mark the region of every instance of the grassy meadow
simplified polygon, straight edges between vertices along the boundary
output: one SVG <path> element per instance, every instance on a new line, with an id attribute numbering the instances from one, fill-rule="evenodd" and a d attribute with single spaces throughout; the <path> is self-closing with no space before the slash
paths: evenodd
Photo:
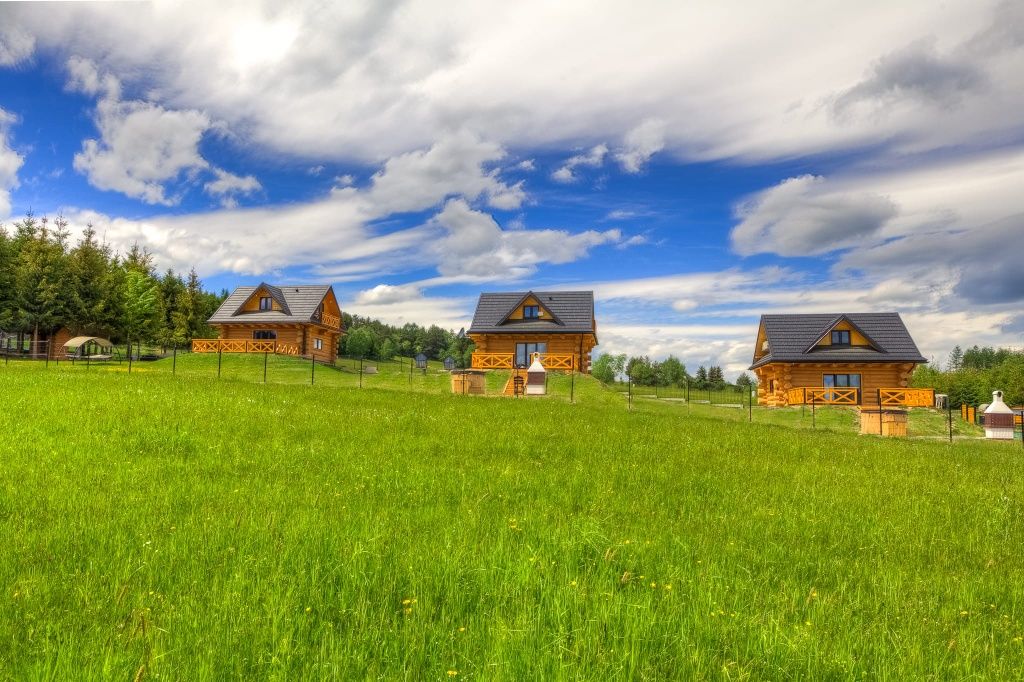
<path id="1" fill-rule="evenodd" d="M 1024 461 L 1019 444 L 866 438 L 847 430 L 847 412 L 819 410 L 815 432 L 797 410 L 758 411 L 752 425 L 741 410 L 637 399 L 629 412 L 621 395 L 588 378 L 575 380 L 575 404 L 568 403 L 569 378 L 552 378 L 553 397 L 527 400 L 450 396 L 447 374 L 383 367 L 358 389 L 358 374 L 318 367 L 311 387 L 308 363 L 268 357 L 268 385 L 262 385 L 262 356 L 227 356 L 217 381 L 215 356 L 182 356 L 172 377 L 169 361 L 89 368 L 14 362 L 0 368 L 0 679 L 377 679 L 381 680 L 886 679 L 1021 679 L 1024 671 Z M 488 389 L 499 391 L 504 377 L 494 374 Z"/>

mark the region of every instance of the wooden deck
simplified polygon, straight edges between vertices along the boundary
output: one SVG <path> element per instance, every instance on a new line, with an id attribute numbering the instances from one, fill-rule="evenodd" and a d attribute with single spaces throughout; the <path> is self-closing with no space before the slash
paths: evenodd
<path id="1" fill-rule="evenodd" d="M 222 339 L 194 339 L 192 343 L 192 352 L 199 353 L 271 353 L 280 355 L 299 356 L 301 351 L 297 345 L 271 340 L 244 340 Z"/>
<path id="2" fill-rule="evenodd" d="M 863 401 L 861 390 L 856 388 L 822 387 L 802 387 L 790 389 L 787 393 L 788 405 L 842 405 L 853 406 L 862 405 Z M 878 390 L 882 408 L 930 407 L 934 406 L 934 389 L 902 388 L 883 388 Z"/>
<path id="3" fill-rule="evenodd" d="M 471 365 L 473 369 L 514 369 L 515 354 L 507 353 L 487 353 L 473 352 Z M 543 354 L 534 354 L 531 359 L 539 356 L 541 363 L 546 370 L 572 371 L 576 370 L 576 356 L 572 354 L 559 354 L 545 353 Z"/>

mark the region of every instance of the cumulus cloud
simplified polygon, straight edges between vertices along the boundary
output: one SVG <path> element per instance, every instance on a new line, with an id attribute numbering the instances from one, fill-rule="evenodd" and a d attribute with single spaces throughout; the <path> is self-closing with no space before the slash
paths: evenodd
<path id="1" fill-rule="evenodd" d="M 258 180 L 252 175 L 242 177 L 218 168 L 212 169 L 216 179 L 205 184 L 203 189 L 210 195 L 219 197 L 223 206 L 228 207 L 237 206 L 237 196 L 251 194 L 263 188 Z"/>
<path id="2" fill-rule="evenodd" d="M 438 204 L 448 197 L 457 195 L 473 200 L 482 197 L 490 207 L 506 210 L 518 208 L 527 197 L 521 182 L 510 185 L 499 179 L 499 170 L 486 168 L 507 156 L 505 151 L 500 145 L 483 140 L 465 130 L 443 137 L 426 149 L 413 151 L 388 159 L 381 170 L 371 178 L 370 199 L 386 213 L 397 213 L 418 210 Z"/>
<path id="3" fill-rule="evenodd" d="M 558 182 L 566 184 L 575 182 L 579 179 L 576 173 L 576 168 L 583 167 L 597 168 L 603 165 L 605 158 L 609 151 L 607 145 L 600 144 L 593 147 L 588 151 L 584 153 L 575 155 L 566 160 L 564 164 L 551 174 L 552 179 Z"/>
<path id="4" fill-rule="evenodd" d="M 393 285 L 381 284 L 371 288 L 360 291 L 352 302 L 356 305 L 384 305 L 404 302 L 415 299 L 422 298 L 423 294 L 422 290 L 416 285 Z"/>
<path id="5" fill-rule="evenodd" d="M 648 120 L 627 133 L 625 137 L 623 146 L 614 156 L 626 173 L 638 173 L 654 154 L 665 148 L 665 122 L 661 120 Z"/>
<path id="6" fill-rule="evenodd" d="M 897 207 L 889 198 L 869 192 L 828 192 L 825 179 L 819 176 L 804 175 L 788 179 L 740 204 L 734 213 L 741 221 L 731 233 L 733 247 L 739 254 L 774 253 L 785 256 L 802 256 L 822 254 L 856 244 L 878 232 L 885 222 L 897 214 Z"/>
<path id="7" fill-rule="evenodd" d="M 467 275 L 492 281 L 520 279 L 535 272 L 539 265 L 568 263 L 586 256 L 590 249 L 605 244 L 617 243 L 621 238 L 620 230 L 569 232 L 562 230 L 525 230 L 503 231 L 491 216 L 473 209 L 462 199 L 452 199 L 433 220 L 448 233 L 436 246 L 441 274 L 447 276 Z"/>
<path id="8" fill-rule="evenodd" d="M 101 73 L 91 61 L 73 57 L 68 63 L 69 76 L 68 87 L 86 94 L 99 96 L 94 119 L 101 137 L 83 141 L 82 150 L 74 156 L 74 168 L 85 175 L 91 184 L 100 189 L 117 191 L 150 204 L 175 205 L 180 199 L 166 194 L 166 184 L 180 177 L 183 172 L 201 170 L 210 167 L 197 150 L 203 134 L 210 126 L 210 119 L 199 111 L 174 111 L 143 101 L 121 101 L 121 84 L 115 76 Z"/>
<path id="9" fill-rule="evenodd" d="M 0 108 L 0 219 L 8 217 L 11 211 L 11 203 L 10 192 L 19 186 L 18 172 L 24 162 L 24 157 L 10 147 L 9 127 L 17 121 L 13 115 Z"/>

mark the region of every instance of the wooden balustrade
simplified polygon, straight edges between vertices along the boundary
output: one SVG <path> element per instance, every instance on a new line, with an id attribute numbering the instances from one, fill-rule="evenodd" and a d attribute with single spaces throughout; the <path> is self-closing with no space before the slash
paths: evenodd
<path id="1" fill-rule="evenodd" d="M 341 329 L 341 318 L 328 313 L 321 313 L 321 324 L 334 329 Z"/>
<path id="2" fill-rule="evenodd" d="M 860 404 L 859 395 L 859 389 L 846 387 L 801 387 L 790 389 L 787 393 L 787 401 L 789 405 L 811 404 L 816 405 L 856 405 Z"/>
<path id="3" fill-rule="evenodd" d="M 473 369 L 513 369 L 513 354 L 509 353 L 485 353 L 473 352 L 471 365 Z"/>
<path id="4" fill-rule="evenodd" d="M 246 340 L 224 339 L 194 339 L 192 343 L 192 352 L 199 353 L 272 353 L 280 355 L 287 355 L 296 356 L 300 355 L 300 348 L 294 344 L 284 343 L 273 340 Z"/>
<path id="5" fill-rule="evenodd" d="M 888 388 L 883 388 L 879 390 L 879 396 L 882 407 L 933 407 L 935 402 L 934 393 L 934 389 L 910 389 L 900 388 L 896 389 Z"/>
<path id="6" fill-rule="evenodd" d="M 472 356 L 472 369 L 514 369 L 515 355 L 510 353 L 486 353 L 474 352 Z M 552 370 L 573 371 L 576 366 L 575 354 L 567 354 L 535 353 L 531 355 L 531 361 L 538 357 L 546 370 Z"/>

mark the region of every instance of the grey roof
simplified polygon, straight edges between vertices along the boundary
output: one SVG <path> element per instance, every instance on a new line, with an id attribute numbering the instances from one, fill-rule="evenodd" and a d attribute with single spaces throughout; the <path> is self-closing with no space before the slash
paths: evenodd
<path id="1" fill-rule="evenodd" d="M 897 312 L 883 313 L 783 314 L 762 315 L 761 320 L 769 346 L 767 355 L 753 361 L 751 369 L 773 362 L 835 362 L 850 363 L 873 362 L 904 362 L 923 363 L 928 361 L 921 354 Z M 843 319 L 847 320 L 874 344 L 874 348 L 853 346 L 833 347 L 815 347 L 816 343 L 833 327 Z"/>
<path id="2" fill-rule="evenodd" d="M 481 293 L 469 333 L 585 333 L 594 331 L 594 300 L 592 291 L 530 291 L 526 292 Z M 506 320 L 507 316 L 526 298 L 532 295 L 557 319 L 517 320 Z"/>
<path id="3" fill-rule="evenodd" d="M 263 283 L 257 286 L 241 286 L 236 288 L 209 319 L 209 323 L 267 323 L 310 322 L 320 304 L 331 289 L 331 285 L 301 285 L 273 286 Z M 271 295 L 284 308 L 283 312 L 276 310 L 240 313 L 239 309 L 254 292 L 261 288 L 267 289 Z"/>

